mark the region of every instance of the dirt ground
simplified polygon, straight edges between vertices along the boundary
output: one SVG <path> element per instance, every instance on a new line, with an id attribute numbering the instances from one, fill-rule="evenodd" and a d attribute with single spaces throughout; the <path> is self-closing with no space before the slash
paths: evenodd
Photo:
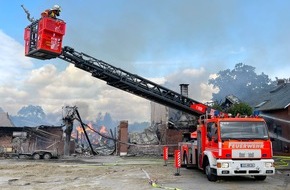
<path id="1" fill-rule="evenodd" d="M 22 159 L 15 158 L 9 159 L 0 158 L 0 189 L 3 190 L 61 190 L 70 190 L 74 189 L 83 190 L 148 190 L 157 188 L 149 184 L 148 176 L 152 179 L 157 179 L 158 185 L 162 185 L 163 189 L 189 190 L 194 189 L 204 189 L 227 190 L 237 189 L 274 190 L 290 190 L 290 174 L 289 170 L 283 170 L 279 171 L 273 176 L 268 176 L 265 181 L 256 181 L 250 177 L 236 177 L 223 179 L 216 182 L 209 182 L 206 177 L 201 171 L 196 169 L 190 170 L 181 167 L 180 176 L 174 176 L 177 171 L 174 165 L 173 158 L 169 159 L 167 166 L 164 166 L 164 162 L 161 157 L 130 157 L 108 156 L 96 156 L 94 157 L 69 157 L 65 159 L 40 160 Z"/>
<path id="2" fill-rule="evenodd" d="M 115 156 L 100 156 L 102 157 L 88 158 L 76 158 L 46 161 L 42 160 L 18 159 L 0 159 L 0 189 L 50 189 L 60 189 L 64 190 L 73 189 L 97 189 L 101 190 L 122 189 L 152 189 L 151 185 L 147 182 L 149 181 L 148 176 L 151 178 L 155 178 L 164 182 L 169 181 L 175 177 L 172 175 L 168 176 L 168 173 L 173 174 L 174 171 L 172 167 L 164 167 L 164 161 L 159 158 L 123 158 Z"/>

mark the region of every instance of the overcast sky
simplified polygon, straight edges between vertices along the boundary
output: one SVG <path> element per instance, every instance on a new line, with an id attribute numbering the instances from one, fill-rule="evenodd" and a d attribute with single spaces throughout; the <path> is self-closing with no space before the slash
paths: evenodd
<path id="1" fill-rule="evenodd" d="M 95 120 L 98 112 L 109 112 L 114 120 L 145 121 L 150 121 L 150 102 L 109 86 L 104 82 L 92 77 L 87 73 L 59 59 L 54 59 L 45 61 L 24 57 L 24 42 L 23 38 L 24 28 L 30 23 L 21 7 L 21 3 L 28 9 L 34 18 L 38 18 L 43 10 L 52 7 L 55 3 L 62 7 L 61 18 L 68 24 L 63 44 L 102 60 L 110 64 L 158 83 L 178 92 L 180 83 L 189 83 L 189 97 L 201 102 L 210 101 L 212 93 L 215 89 L 207 85 L 209 77 L 224 69 L 233 69 L 236 64 L 241 62 L 255 67 L 257 74 L 265 73 L 274 81 L 275 77 L 282 78 L 289 78 L 290 64 L 290 1 L 276 0 L 187 0 L 89 0 L 83 1 L 77 0 L 47 1 L 16 0 L 12 1 L 1 1 L 0 34 L 0 107 L 13 116 L 22 107 L 28 105 L 40 105 L 46 113 L 60 113 L 63 105 L 77 105 L 80 109 L 81 115 L 86 119 Z"/>

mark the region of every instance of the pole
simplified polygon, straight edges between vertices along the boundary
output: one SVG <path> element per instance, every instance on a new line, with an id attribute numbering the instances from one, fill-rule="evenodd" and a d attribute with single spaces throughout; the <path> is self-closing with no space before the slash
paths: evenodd
<path id="1" fill-rule="evenodd" d="M 165 146 L 163 148 L 163 156 L 164 162 L 164 166 L 167 166 L 168 154 L 168 148 L 169 147 Z"/>
<path id="2" fill-rule="evenodd" d="M 175 166 L 177 170 L 177 172 L 173 175 L 177 176 L 180 176 L 180 172 L 181 162 L 180 150 L 175 150 L 174 157 L 175 155 Z"/>
<path id="3" fill-rule="evenodd" d="M 89 144 L 90 147 L 93 155 L 97 155 L 97 154 L 94 150 L 92 146 L 86 131 L 85 129 L 82 121 L 79 113 L 77 109 L 75 109 L 75 111 L 78 117 L 82 127 L 85 135 Z"/>

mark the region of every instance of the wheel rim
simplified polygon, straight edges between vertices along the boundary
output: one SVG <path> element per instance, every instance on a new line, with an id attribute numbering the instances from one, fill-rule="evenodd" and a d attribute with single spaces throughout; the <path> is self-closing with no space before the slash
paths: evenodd
<path id="1" fill-rule="evenodd" d="M 51 155 L 47 153 L 45 154 L 44 155 L 44 159 L 50 159 L 51 157 Z"/>
<path id="2" fill-rule="evenodd" d="M 211 175 L 211 170 L 209 165 L 207 165 L 206 168 L 206 175 L 209 175 L 207 176 Z"/>
<path id="3" fill-rule="evenodd" d="M 40 155 L 38 154 L 36 154 L 32 157 L 37 160 L 38 159 L 40 159 Z"/>

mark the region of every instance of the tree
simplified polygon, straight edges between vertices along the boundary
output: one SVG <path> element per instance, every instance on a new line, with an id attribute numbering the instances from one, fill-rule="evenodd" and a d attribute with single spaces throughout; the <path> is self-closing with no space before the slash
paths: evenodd
<path id="1" fill-rule="evenodd" d="M 217 102 L 216 102 L 211 106 L 214 110 L 223 111 L 222 108 L 221 104 L 220 104 Z"/>
<path id="2" fill-rule="evenodd" d="M 243 64 L 244 63 L 238 63 L 233 70 L 228 69 L 224 70 L 218 72 L 218 77 L 213 79 L 209 80 L 208 84 L 212 84 L 215 88 L 216 87 L 220 88 L 218 93 L 213 93 L 213 100 L 222 101 L 227 95 L 232 94 L 238 97 L 242 102 L 246 102 L 250 104 L 253 103 L 253 99 L 259 95 L 270 91 L 274 87 L 274 83 L 268 76 L 263 73 L 258 76 L 255 72 L 255 67 Z"/>
<path id="3" fill-rule="evenodd" d="M 239 103 L 233 104 L 228 107 L 225 107 L 221 104 L 223 103 L 214 102 L 214 104 L 210 107 L 221 112 L 233 114 L 231 115 L 236 116 L 237 114 L 244 115 L 251 115 L 253 114 L 253 110 L 251 106 L 249 104 L 245 103 Z"/>
<path id="4" fill-rule="evenodd" d="M 252 107 L 245 103 L 238 103 L 240 104 L 235 104 L 230 107 L 227 111 L 227 112 L 233 114 L 231 115 L 236 116 L 237 114 L 244 115 L 251 115 L 253 114 L 253 110 Z"/>

